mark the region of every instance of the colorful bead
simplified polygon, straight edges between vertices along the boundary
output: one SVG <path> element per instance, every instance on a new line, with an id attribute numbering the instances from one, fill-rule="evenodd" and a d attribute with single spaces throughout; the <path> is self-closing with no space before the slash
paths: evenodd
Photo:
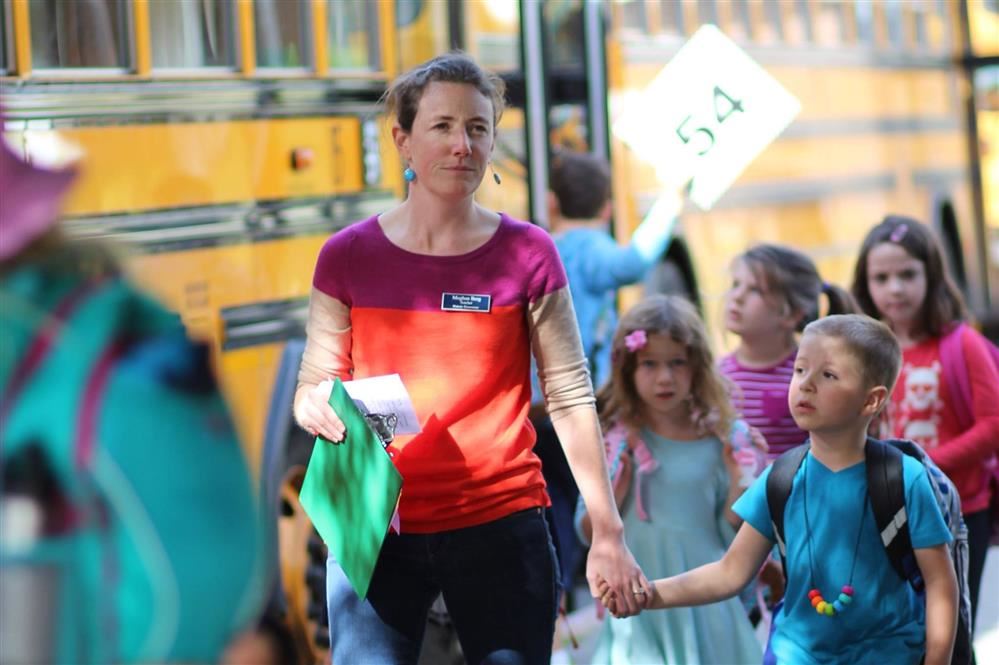
<path id="1" fill-rule="evenodd" d="M 818 614 L 832 617 L 846 610 L 846 606 L 852 602 L 853 587 L 846 585 L 835 601 L 830 603 L 825 600 L 817 589 L 810 590 L 808 594 L 809 599 L 813 607 Z"/>

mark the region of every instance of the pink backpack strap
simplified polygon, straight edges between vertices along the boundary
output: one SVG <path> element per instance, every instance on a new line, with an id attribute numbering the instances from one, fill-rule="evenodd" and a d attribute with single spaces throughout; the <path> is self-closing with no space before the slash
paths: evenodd
<path id="1" fill-rule="evenodd" d="M 968 370 L 962 347 L 962 338 L 968 327 L 966 323 L 961 322 L 941 338 L 939 348 L 943 376 L 954 400 L 953 409 L 962 430 L 966 430 L 974 424 L 974 420 L 972 408 L 972 398 Z"/>

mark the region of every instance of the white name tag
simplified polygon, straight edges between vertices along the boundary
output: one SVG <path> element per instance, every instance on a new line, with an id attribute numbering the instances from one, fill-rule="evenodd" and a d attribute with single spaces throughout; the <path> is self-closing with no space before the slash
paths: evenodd
<path id="1" fill-rule="evenodd" d="M 444 293 L 442 295 L 441 309 L 444 311 L 452 311 L 475 312 L 488 313 L 491 309 L 491 295 L 472 294 Z"/>

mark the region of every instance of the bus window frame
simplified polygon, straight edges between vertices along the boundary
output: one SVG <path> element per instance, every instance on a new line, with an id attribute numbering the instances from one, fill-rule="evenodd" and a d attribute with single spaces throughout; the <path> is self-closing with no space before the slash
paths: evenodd
<path id="1" fill-rule="evenodd" d="M 12 9 L 9 0 L 0 0 L 0 32 L 3 39 L 2 45 L 0 45 L 0 56 L 2 56 L 2 61 L 0 61 L 0 78 L 4 78 L 11 77 L 16 69 L 16 58 L 14 46 L 14 32 L 12 28 L 13 19 L 12 14 Z"/>
<path id="2" fill-rule="evenodd" d="M 108 80 L 136 77 L 140 56 L 136 38 L 136 0 L 121 0 L 124 11 L 121 28 L 122 34 L 129 42 L 123 50 L 129 61 L 122 67 L 48 67 L 34 68 L 33 63 L 33 56 L 31 40 L 31 20 L 28 0 L 14 0 L 14 7 L 22 6 L 25 33 L 19 35 L 27 55 L 25 73 L 21 73 L 19 64 L 19 76 L 30 76 L 34 80 L 50 80 L 54 81 L 77 80 Z"/>

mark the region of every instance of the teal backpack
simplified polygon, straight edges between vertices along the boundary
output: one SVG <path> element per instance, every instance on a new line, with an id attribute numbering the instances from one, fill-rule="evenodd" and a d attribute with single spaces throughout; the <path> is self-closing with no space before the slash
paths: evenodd
<path id="1" fill-rule="evenodd" d="M 17 534 L 15 526 L 32 521 L 12 518 L 0 532 L 0 576 L 6 588 L 0 614 L 6 613 L 7 635 L 0 625 L 1 650 L 11 659 L 21 657 L 61 663 L 217 662 L 227 642 L 256 618 L 265 595 L 262 535 L 249 473 L 223 401 L 213 379 L 206 349 L 188 342 L 179 319 L 114 275 L 91 279 L 50 267 L 23 265 L 0 276 L 0 507 L 24 506 L 12 499 L 35 493 L 44 515 L 34 532 Z M 14 627 L 18 617 L 36 633 L 17 631 Z"/>

